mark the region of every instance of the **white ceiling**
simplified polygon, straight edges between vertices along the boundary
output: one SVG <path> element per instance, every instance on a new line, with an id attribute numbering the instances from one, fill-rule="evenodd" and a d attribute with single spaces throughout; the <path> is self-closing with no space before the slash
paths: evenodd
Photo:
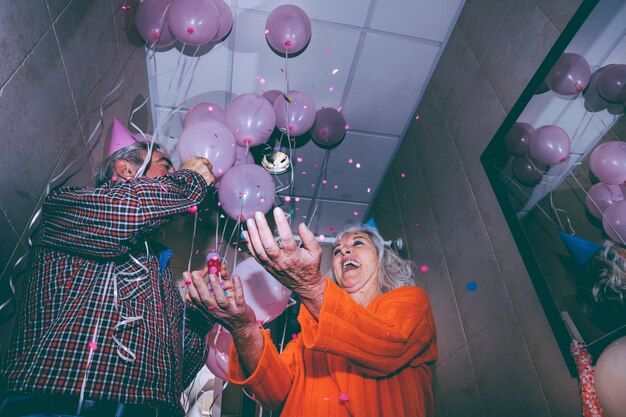
<path id="1" fill-rule="evenodd" d="M 273 89 L 287 91 L 287 77 L 290 90 L 303 90 L 314 100 L 317 109 L 324 107 L 340 108 L 349 126 L 345 139 L 339 146 L 330 150 L 321 149 L 311 141 L 295 149 L 293 189 L 281 191 L 282 196 L 293 196 L 289 203 L 278 197 L 275 203 L 295 212 L 294 227 L 301 221 L 307 222 L 316 234 L 330 235 L 347 224 L 363 220 L 412 117 L 465 0 L 295 0 L 290 3 L 301 7 L 312 20 L 312 37 L 308 47 L 299 55 L 286 60 L 270 49 L 264 37 L 265 23 L 268 13 L 283 2 L 268 0 L 229 0 L 235 20 L 232 31 L 224 43 L 200 48 L 178 45 L 168 50 L 147 53 L 151 95 L 157 138 L 176 160 L 175 146 L 182 129 L 182 120 L 187 109 L 200 102 L 213 102 L 225 107 L 231 99 L 240 94 L 254 92 L 259 93 Z M 278 177 L 282 183 L 290 183 L 290 173 Z"/>

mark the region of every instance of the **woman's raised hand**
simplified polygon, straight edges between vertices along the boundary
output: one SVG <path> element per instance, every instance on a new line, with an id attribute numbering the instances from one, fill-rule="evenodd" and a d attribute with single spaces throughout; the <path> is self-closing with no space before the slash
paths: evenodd
<path id="1" fill-rule="evenodd" d="M 299 247 L 292 234 L 291 228 L 283 211 L 279 208 L 275 208 L 273 212 L 280 240 L 280 245 L 275 239 L 263 214 L 259 212 L 255 213 L 255 219 L 247 219 L 247 230 L 246 235 L 248 248 L 252 255 L 274 276 L 284 285 L 300 296 L 305 301 L 311 301 L 315 304 L 321 306 L 326 283 L 320 273 L 322 250 L 313 233 L 303 224 L 299 225 L 298 232 L 304 247 Z"/>

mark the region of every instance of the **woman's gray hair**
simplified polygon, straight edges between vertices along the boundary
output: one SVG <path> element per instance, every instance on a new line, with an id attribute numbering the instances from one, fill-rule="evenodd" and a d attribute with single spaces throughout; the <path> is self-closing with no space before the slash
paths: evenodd
<path id="1" fill-rule="evenodd" d="M 394 289 L 406 286 L 416 286 L 413 278 L 415 269 L 413 263 L 398 256 L 393 249 L 385 246 L 385 242 L 377 229 L 368 225 L 363 225 L 357 225 L 349 227 L 337 235 L 335 242 L 339 241 L 344 235 L 358 232 L 362 232 L 368 235 L 374 243 L 378 253 L 378 276 L 379 286 L 382 293 L 386 293 Z"/>
<path id="2" fill-rule="evenodd" d="M 598 302 L 609 300 L 616 301 L 623 303 L 626 290 L 626 262 L 624 258 L 620 253 L 616 251 L 617 246 L 611 240 L 606 240 L 603 245 L 603 249 L 596 255 L 594 264 L 597 269 L 597 280 L 592 290 L 593 298 Z"/>
<path id="3" fill-rule="evenodd" d="M 93 182 L 95 187 L 99 187 L 108 181 L 112 179 L 116 171 L 115 165 L 118 160 L 125 160 L 139 167 L 143 164 L 145 155 L 144 151 L 148 151 L 150 144 L 143 142 L 139 142 L 120 149 L 102 160 L 93 177 Z M 153 150 L 160 150 L 159 146 L 155 143 L 153 146 Z"/>

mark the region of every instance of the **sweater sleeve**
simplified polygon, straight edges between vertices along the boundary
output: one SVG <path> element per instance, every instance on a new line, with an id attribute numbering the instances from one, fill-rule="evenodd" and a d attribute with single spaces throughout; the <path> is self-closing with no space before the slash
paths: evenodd
<path id="1" fill-rule="evenodd" d="M 300 319 L 306 323 L 301 334 L 302 342 L 306 348 L 330 353 L 344 357 L 353 363 L 359 371 L 367 375 L 377 377 L 387 376 L 408 365 L 417 366 L 423 363 L 433 363 L 436 359 L 437 355 L 435 326 L 428 297 L 423 290 L 412 286 L 402 287 L 389 292 L 375 300 L 365 309 L 353 301 L 349 294 L 329 280 L 318 322 L 306 311 L 301 314 Z"/>
<path id="2" fill-rule="evenodd" d="M 173 215 L 183 213 L 189 208 L 200 203 L 206 195 L 208 187 L 201 175 L 189 170 L 182 170 L 166 176 L 155 178 L 142 177 L 138 179 L 121 182 L 109 182 L 101 187 L 95 189 L 68 188 L 56 190 L 47 197 L 43 207 L 44 219 L 38 244 L 84 255 L 106 258 L 116 257 L 125 254 L 139 241 L 139 237 L 154 231 L 168 221 Z"/>
<path id="3" fill-rule="evenodd" d="M 263 351 L 257 367 L 251 375 L 247 376 L 240 363 L 234 343 L 231 345 L 228 380 L 254 393 L 256 399 L 260 401 L 263 406 L 271 410 L 278 410 L 282 408 L 291 388 L 295 370 L 296 355 L 300 338 L 290 341 L 281 354 L 275 349 L 268 330 L 262 330 L 264 341 Z"/>

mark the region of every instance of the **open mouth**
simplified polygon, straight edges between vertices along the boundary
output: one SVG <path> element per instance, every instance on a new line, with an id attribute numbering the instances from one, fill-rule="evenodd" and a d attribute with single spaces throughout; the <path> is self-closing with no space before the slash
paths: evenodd
<path id="1" fill-rule="evenodd" d="M 352 260 L 346 260 L 343 264 L 343 272 L 360 268 L 361 264 L 356 261 Z"/>

